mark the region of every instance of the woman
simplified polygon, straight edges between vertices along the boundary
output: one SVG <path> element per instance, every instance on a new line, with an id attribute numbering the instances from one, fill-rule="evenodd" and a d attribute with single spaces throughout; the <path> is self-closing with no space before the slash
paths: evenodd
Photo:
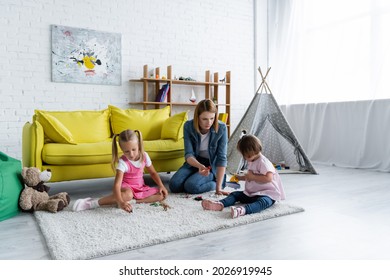
<path id="1" fill-rule="evenodd" d="M 185 162 L 172 177 L 168 186 L 173 193 L 184 192 L 192 194 L 197 194 L 213 190 L 218 194 L 229 194 L 221 190 L 225 185 L 226 178 L 225 173 L 227 162 L 227 126 L 222 122 L 218 121 L 218 113 L 216 105 L 210 99 L 206 99 L 199 102 L 196 107 L 194 113 L 194 118 L 186 122 L 184 126 Z"/>

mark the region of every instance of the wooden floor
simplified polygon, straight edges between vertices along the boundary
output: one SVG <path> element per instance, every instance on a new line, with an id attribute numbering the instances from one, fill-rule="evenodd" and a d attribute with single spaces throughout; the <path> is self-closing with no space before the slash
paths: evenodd
<path id="1" fill-rule="evenodd" d="M 360 259 L 369 260 L 390 259 L 390 174 L 370 171 L 315 165 L 319 175 L 296 174 L 282 174 L 288 202 L 305 208 L 305 212 L 281 217 L 247 225 L 140 249 L 101 258 L 106 259 L 148 260 L 157 259 L 175 260 L 220 259 L 311 260 L 353 260 Z M 23 260 L 50 259 L 50 255 L 46 247 L 44 239 L 32 215 L 23 213 L 13 218 L 0 222 L 0 260 Z M 72 182 L 52 183 L 52 191 L 67 191 L 73 199 L 89 196 L 97 197 L 111 192 L 112 179 L 102 179 Z M 170 176 L 162 173 L 163 182 L 167 183 Z"/>

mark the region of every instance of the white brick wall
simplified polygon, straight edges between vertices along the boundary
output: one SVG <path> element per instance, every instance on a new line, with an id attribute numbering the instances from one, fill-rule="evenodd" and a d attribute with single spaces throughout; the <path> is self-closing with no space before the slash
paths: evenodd
<path id="1" fill-rule="evenodd" d="M 131 85 L 127 80 L 141 77 L 143 64 L 147 64 L 151 67 L 159 67 L 164 72 L 168 64 L 173 66 L 174 76 L 190 76 L 199 80 L 204 80 L 204 71 L 220 72 L 220 78 L 226 70 L 232 71 L 232 124 L 234 129 L 254 94 L 254 77 L 256 71 L 254 67 L 253 0 L 196 0 L 192 1 L 176 0 L 113 0 L 109 1 L 99 0 L 92 1 L 82 0 L 0 0 L 0 94 L 1 98 L 0 115 L 0 150 L 16 158 L 21 159 L 21 148 L 22 128 L 24 123 L 31 120 L 34 109 L 55 110 L 102 109 L 111 104 L 124 108 L 129 107 L 128 102 L 142 100 L 139 86 Z M 122 33 L 122 86 L 112 86 L 51 82 L 51 24 Z"/>

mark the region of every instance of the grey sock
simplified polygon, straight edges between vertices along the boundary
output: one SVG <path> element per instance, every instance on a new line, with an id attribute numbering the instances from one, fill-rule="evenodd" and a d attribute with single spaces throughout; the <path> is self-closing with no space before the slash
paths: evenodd
<path id="1" fill-rule="evenodd" d="M 97 199 L 95 201 L 94 199 L 91 203 L 91 208 L 96 208 L 100 207 L 100 206 Z"/>

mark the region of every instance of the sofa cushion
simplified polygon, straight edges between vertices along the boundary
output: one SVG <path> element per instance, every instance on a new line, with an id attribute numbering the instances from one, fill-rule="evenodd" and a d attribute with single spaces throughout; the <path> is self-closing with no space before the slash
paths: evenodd
<path id="1" fill-rule="evenodd" d="M 152 161 L 152 162 L 158 160 L 163 162 L 168 160 L 175 159 L 179 159 L 182 163 L 183 164 L 185 162 L 184 157 L 184 152 L 183 150 L 177 151 L 160 151 L 152 152 L 154 151 L 148 152 L 148 153 Z M 179 168 L 170 170 L 171 171 L 176 170 Z M 163 167 L 166 168 L 167 168 L 167 166 Z"/>
<path id="2" fill-rule="evenodd" d="M 161 139 L 171 139 L 177 141 L 182 138 L 184 137 L 183 134 L 183 127 L 185 122 L 188 119 L 187 112 L 183 112 L 174 115 L 168 118 L 163 124 L 161 134 Z"/>
<path id="3" fill-rule="evenodd" d="M 184 163 L 184 138 L 182 138 L 177 141 L 171 139 L 161 140 L 144 141 L 144 147 L 145 151 L 147 151 L 149 155 L 152 160 L 160 160 L 169 159 L 182 158 Z"/>
<path id="4" fill-rule="evenodd" d="M 160 139 L 162 126 L 165 120 L 169 118 L 170 110 L 169 105 L 161 109 L 140 110 L 138 109 L 121 109 L 111 105 L 109 105 L 111 112 L 111 123 L 112 129 L 114 134 L 119 134 L 123 131 L 128 129 L 141 131 L 144 140 L 155 140 Z"/>
<path id="5" fill-rule="evenodd" d="M 144 147 L 145 151 L 150 152 L 162 152 L 167 151 L 165 152 L 177 151 L 181 151 L 183 156 L 184 156 L 184 138 L 183 138 L 178 141 L 175 141 L 171 139 L 163 140 L 154 140 L 144 141 Z"/>
<path id="6" fill-rule="evenodd" d="M 92 143 L 83 143 L 75 145 L 54 143 L 48 143 L 44 145 L 42 152 L 42 158 L 45 164 L 54 165 L 77 165 L 92 164 L 111 163 L 112 155 L 112 142 L 107 140 L 102 142 Z M 152 159 L 165 159 L 176 158 L 184 156 L 184 137 L 178 141 L 170 140 L 158 140 L 144 141 L 144 148 L 149 154 Z"/>
<path id="7" fill-rule="evenodd" d="M 76 165 L 91 164 L 110 163 L 112 158 L 112 142 L 108 140 L 100 142 L 92 143 L 80 143 L 76 145 L 63 144 L 55 143 L 48 143 L 44 145 L 42 152 L 42 159 L 44 163 L 52 165 Z"/>
<path id="8" fill-rule="evenodd" d="M 104 110 L 78 111 L 51 111 L 35 110 L 36 118 L 42 125 L 42 115 L 51 116 L 57 119 L 71 134 L 75 143 L 91 143 L 105 141 L 111 137 L 111 132 L 109 118 L 109 109 Z M 61 129 L 59 126 L 54 126 L 58 133 Z M 46 127 L 44 127 L 45 132 L 46 134 Z M 61 144 L 65 142 L 57 142 Z"/>
<path id="9" fill-rule="evenodd" d="M 71 133 L 57 118 L 50 114 L 42 111 L 37 111 L 36 113 L 38 117 L 40 123 L 44 129 L 44 131 L 45 135 L 49 138 L 51 142 L 71 144 L 76 144 Z"/>

